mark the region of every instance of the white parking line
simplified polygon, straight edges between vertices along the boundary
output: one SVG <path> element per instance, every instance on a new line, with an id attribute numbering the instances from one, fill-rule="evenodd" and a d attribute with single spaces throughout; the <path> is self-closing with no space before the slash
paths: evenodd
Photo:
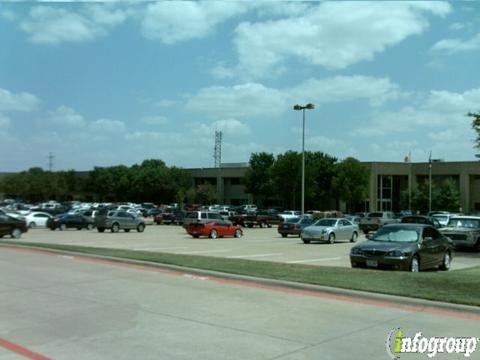
<path id="1" fill-rule="evenodd" d="M 210 253 L 218 253 L 225 252 L 229 252 L 232 250 L 204 250 L 202 251 L 194 251 L 182 252 L 178 252 L 178 254 L 193 254 Z"/>
<path id="2" fill-rule="evenodd" d="M 232 256 L 227 257 L 229 258 L 249 258 L 264 257 L 275 256 L 279 256 L 284 255 L 281 253 L 270 253 L 266 254 L 260 254 L 246 255 Z"/>
<path id="3" fill-rule="evenodd" d="M 287 261 L 287 263 L 304 263 L 313 262 L 326 261 L 339 260 L 343 258 L 341 257 L 335 257 L 333 258 L 325 258 L 313 259 L 299 260 L 291 261 Z"/>
<path id="4" fill-rule="evenodd" d="M 181 249 L 185 249 L 189 247 L 146 247 L 144 248 L 137 248 L 133 249 L 134 251 L 151 250 L 170 250 Z"/>

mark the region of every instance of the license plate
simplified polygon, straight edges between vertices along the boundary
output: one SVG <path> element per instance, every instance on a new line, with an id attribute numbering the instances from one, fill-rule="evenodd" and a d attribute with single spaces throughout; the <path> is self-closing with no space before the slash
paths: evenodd
<path id="1" fill-rule="evenodd" d="M 367 260 L 366 263 L 367 266 L 370 267 L 378 267 L 378 261 L 374 260 Z"/>

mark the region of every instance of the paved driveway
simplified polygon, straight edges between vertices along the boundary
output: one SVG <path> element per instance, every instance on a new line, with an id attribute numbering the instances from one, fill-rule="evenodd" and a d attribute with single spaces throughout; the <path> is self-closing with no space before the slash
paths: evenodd
<path id="1" fill-rule="evenodd" d="M 122 232 L 113 234 L 109 232 L 99 233 L 95 230 L 91 231 L 83 230 L 52 231 L 47 229 L 34 229 L 23 235 L 21 241 L 32 241 L 44 243 L 55 243 L 138 250 L 183 254 L 202 255 L 292 263 L 316 265 L 343 266 L 349 267 L 349 252 L 353 244 L 349 242 L 339 242 L 333 245 L 325 243 L 313 243 L 306 245 L 297 237 L 282 238 L 278 233 L 276 228 L 244 228 L 244 237 L 239 239 L 233 238 L 223 238 L 214 240 L 207 238 L 194 239 L 181 227 L 173 225 L 152 225 L 147 227 L 144 233 L 138 233 L 134 231 L 127 233 Z M 480 265 L 480 253 L 471 252 L 465 253 L 457 251 L 452 266 L 453 270 Z M 359 241 L 365 241 L 364 235 L 360 235 Z"/>
<path id="2" fill-rule="evenodd" d="M 385 344 L 390 331 L 401 327 L 409 338 L 421 331 L 424 337 L 445 336 L 478 337 L 480 315 L 420 306 L 408 306 L 382 301 L 366 301 L 350 297 L 340 297 L 313 291 L 293 291 L 289 288 L 261 286 L 207 276 L 201 277 L 186 273 L 54 254 L 37 253 L 29 250 L 0 248 L 0 360 L 27 358 L 40 360 L 55 359 L 158 359 L 239 360 L 252 359 L 287 360 L 314 359 L 331 360 L 364 359 L 389 359 Z M 427 359 L 426 354 L 406 354 L 404 359 Z M 446 354 L 435 359 L 464 359 L 463 355 Z M 480 346 L 471 356 L 472 360 L 478 358 Z"/>

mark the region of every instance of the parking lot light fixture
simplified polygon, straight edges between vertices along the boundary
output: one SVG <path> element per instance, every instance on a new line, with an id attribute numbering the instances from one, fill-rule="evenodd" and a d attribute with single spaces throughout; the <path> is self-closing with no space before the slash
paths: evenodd
<path id="1" fill-rule="evenodd" d="M 305 141 L 305 111 L 306 109 L 311 110 L 313 110 L 315 106 L 311 103 L 309 103 L 304 106 L 298 105 L 294 105 L 293 109 L 297 111 L 302 111 L 303 113 L 302 140 L 302 178 L 301 201 L 301 214 L 303 217 L 305 210 L 305 145 L 304 147 Z"/>

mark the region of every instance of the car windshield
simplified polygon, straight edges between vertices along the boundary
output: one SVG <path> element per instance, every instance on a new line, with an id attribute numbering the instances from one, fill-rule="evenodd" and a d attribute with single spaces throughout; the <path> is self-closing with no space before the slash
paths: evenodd
<path id="1" fill-rule="evenodd" d="M 448 216 L 446 215 L 433 215 L 433 217 L 437 219 L 439 221 L 446 221 L 444 222 L 448 221 Z"/>
<path id="2" fill-rule="evenodd" d="M 299 219 L 298 217 L 294 217 L 292 218 L 288 218 L 283 222 L 292 223 L 296 223 L 300 220 Z"/>
<path id="3" fill-rule="evenodd" d="M 384 215 L 380 212 L 376 212 L 378 213 L 370 213 L 369 212 L 368 217 L 379 218 L 380 218 Z"/>
<path id="4" fill-rule="evenodd" d="M 335 226 L 337 220 L 333 219 L 322 219 L 318 221 L 313 225 L 318 226 L 326 226 L 330 227 L 331 226 Z"/>
<path id="5" fill-rule="evenodd" d="M 383 227 L 373 236 L 372 241 L 393 242 L 410 243 L 417 242 L 419 238 L 419 233 L 417 229 L 393 227 Z"/>
<path id="6" fill-rule="evenodd" d="M 454 227 L 473 228 L 480 228 L 480 220 L 478 219 L 471 219 L 458 218 L 454 219 L 450 219 L 448 223 L 448 227 Z"/>
<path id="7" fill-rule="evenodd" d="M 192 213 L 188 213 L 186 216 L 187 218 L 192 219 L 196 219 L 198 215 L 196 214 L 198 213 L 193 212 Z"/>

